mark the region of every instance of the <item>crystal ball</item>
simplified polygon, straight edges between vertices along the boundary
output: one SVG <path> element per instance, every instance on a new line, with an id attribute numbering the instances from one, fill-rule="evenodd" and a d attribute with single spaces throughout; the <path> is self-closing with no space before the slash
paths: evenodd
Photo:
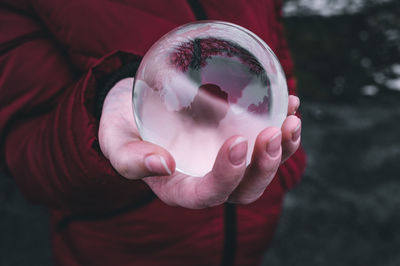
<path id="1" fill-rule="evenodd" d="M 281 66 L 273 52 L 263 40 L 248 30 L 235 24 L 219 21 L 205 21 L 186 24 L 171 31 L 158 40 L 148 51 L 143 58 L 135 76 L 133 91 L 133 106 L 135 119 L 141 138 L 165 148 L 175 159 L 177 171 L 194 176 L 202 176 L 211 171 L 219 150 L 224 142 L 231 136 L 240 135 L 248 140 L 247 164 L 249 164 L 257 135 L 264 129 L 271 126 L 280 127 L 287 115 L 288 93 L 285 76 Z"/>

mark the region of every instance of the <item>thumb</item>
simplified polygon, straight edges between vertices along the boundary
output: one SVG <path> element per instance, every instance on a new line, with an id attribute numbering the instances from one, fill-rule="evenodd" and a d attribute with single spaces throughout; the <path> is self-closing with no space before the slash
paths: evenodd
<path id="1" fill-rule="evenodd" d="M 175 161 L 168 151 L 161 147 L 145 141 L 138 140 L 134 140 L 114 149 L 111 149 L 108 155 L 109 160 L 118 173 L 128 179 L 138 179 L 149 176 L 171 175 L 175 170 Z"/>
<path id="2" fill-rule="evenodd" d="M 147 176 L 162 175 L 169 175 L 173 173 L 175 169 L 175 162 L 172 156 L 163 148 L 140 139 L 139 134 L 132 115 L 132 108 L 131 98 L 133 78 L 128 78 L 120 81 L 113 87 L 107 95 L 103 105 L 102 115 L 101 115 L 98 134 L 100 147 L 105 157 L 108 158 L 115 170 L 124 177 L 130 179 L 139 179 Z"/>

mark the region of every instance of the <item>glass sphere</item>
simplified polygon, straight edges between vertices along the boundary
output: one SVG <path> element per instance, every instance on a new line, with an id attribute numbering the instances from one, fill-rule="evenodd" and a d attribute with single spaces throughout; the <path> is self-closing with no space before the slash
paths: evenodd
<path id="1" fill-rule="evenodd" d="M 163 147 L 171 153 L 176 162 L 176 170 L 194 176 L 203 176 L 212 169 L 219 149 L 228 138 L 234 135 L 241 135 L 248 140 L 247 164 L 249 163 L 257 135 L 264 129 L 270 126 L 280 127 L 287 115 L 288 97 L 287 86 L 284 73 L 275 55 L 263 40 L 245 28 L 234 24 L 220 21 L 203 21 L 184 25 L 166 34 L 151 47 L 142 60 L 135 77 L 133 92 L 133 104 L 136 123 L 142 139 Z"/>

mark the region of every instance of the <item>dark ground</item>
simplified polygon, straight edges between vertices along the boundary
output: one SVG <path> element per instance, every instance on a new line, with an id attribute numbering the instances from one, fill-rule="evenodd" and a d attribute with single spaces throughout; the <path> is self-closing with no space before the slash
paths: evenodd
<path id="1" fill-rule="evenodd" d="M 45 208 L 33 205 L 25 201 L 12 179 L 0 174 L 0 266 L 47 266 L 52 265 L 51 261 L 49 237 L 49 225 L 47 212 Z"/>
<path id="2" fill-rule="evenodd" d="M 390 97 L 365 99 L 356 105 L 316 103 L 303 101 L 303 144 L 308 154 L 308 167 L 300 185 L 288 194 L 285 201 L 283 215 L 274 241 L 266 256 L 264 265 L 282 266 L 313 265 L 334 266 L 338 265 L 347 266 L 400 266 L 400 211 L 400 143 L 398 139 L 400 132 L 398 124 L 400 120 L 400 96 Z"/>

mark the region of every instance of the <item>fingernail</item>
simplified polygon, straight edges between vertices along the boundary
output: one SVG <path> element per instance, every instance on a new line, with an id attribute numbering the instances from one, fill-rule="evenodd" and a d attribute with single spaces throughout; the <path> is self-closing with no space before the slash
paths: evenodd
<path id="1" fill-rule="evenodd" d="M 232 164 L 235 165 L 240 165 L 245 160 L 247 153 L 247 141 L 246 139 L 242 137 L 239 137 L 231 144 L 229 154 L 229 158 Z"/>
<path id="2" fill-rule="evenodd" d="M 295 99 L 296 99 L 296 105 L 294 110 L 293 115 L 296 114 L 297 111 L 300 105 L 300 100 L 297 96 Z"/>
<path id="3" fill-rule="evenodd" d="M 165 175 L 171 175 L 171 171 L 168 167 L 166 161 L 163 157 L 159 155 L 152 154 L 147 156 L 146 156 L 144 160 L 144 163 L 146 167 L 150 172 L 154 174 Z"/>
<path id="4" fill-rule="evenodd" d="M 296 128 L 292 134 L 292 141 L 295 142 L 299 139 L 301 132 L 301 123 L 300 120 Z"/>
<path id="5" fill-rule="evenodd" d="M 270 157 L 275 157 L 279 154 L 281 145 L 281 131 L 278 131 L 270 140 L 267 145 L 266 150 Z"/>

